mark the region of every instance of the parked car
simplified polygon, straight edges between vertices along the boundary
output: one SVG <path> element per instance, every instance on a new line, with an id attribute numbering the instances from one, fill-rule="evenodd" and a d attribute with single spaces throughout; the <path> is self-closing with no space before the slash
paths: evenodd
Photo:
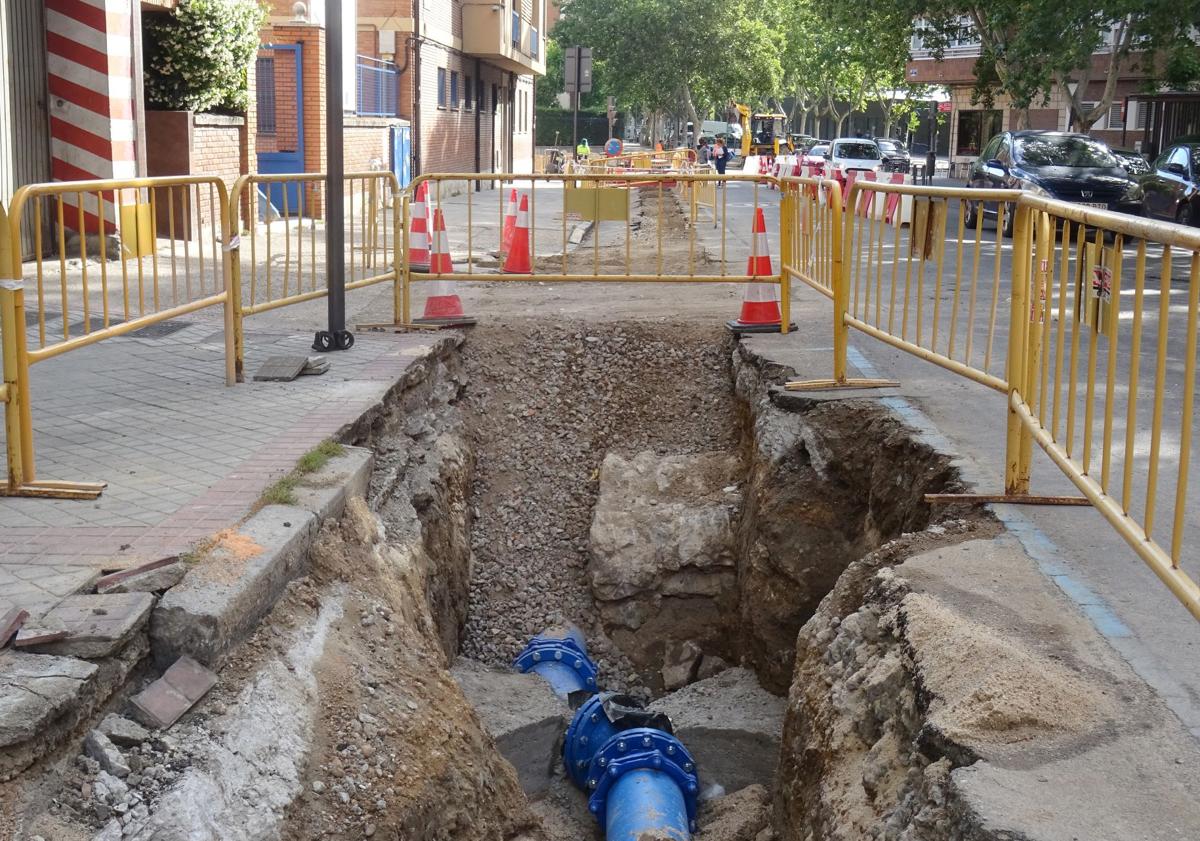
<path id="1" fill-rule="evenodd" d="M 897 140 L 889 138 L 876 138 L 875 141 L 883 157 L 883 171 L 909 173 L 911 165 L 910 155 L 903 145 Z"/>
<path id="2" fill-rule="evenodd" d="M 865 172 L 879 172 L 883 165 L 882 154 L 879 147 L 873 140 L 860 138 L 837 138 L 832 142 L 827 158 L 826 171 L 836 177 L 845 178 L 849 171 Z"/>
<path id="3" fill-rule="evenodd" d="M 1151 173 L 1153 170 L 1150 164 L 1142 154 L 1136 151 L 1119 149 L 1113 149 L 1111 150 L 1126 171 L 1136 178 Z"/>
<path id="4" fill-rule="evenodd" d="M 1145 207 L 1148 215 L 1187 225 L 1200 225 L 1200 142 L 1175 143 L 1166 149 L 1151 166 L 1152 171 L 1140 179 L 1145 193 Z"/>
<path id="5" fill-rule="evenodd" d="M 1139 215 L 1144 213 L 1143 187 L 1124 168 L 1106 144 L 1087 135 L 1061 132 L 1027 130 L 1001 133 L 992 138 L 969 169 L 967 186 L 972 188 L 1021 189 L 1040 195 L 1094 207 Z M 975 226 L 978 212 L 995 216 L 998 210 L 984 202 L 972 202 L 967 205 L 965 223 L 967 227 Z M 1005 212 L 1004 235 L 1012 235 L 1014 214 Z"/>

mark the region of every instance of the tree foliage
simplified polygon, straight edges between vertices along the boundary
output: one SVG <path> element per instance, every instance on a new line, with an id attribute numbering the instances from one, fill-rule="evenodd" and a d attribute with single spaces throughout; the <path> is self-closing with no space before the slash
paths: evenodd
<path id="1" fill-rule="evenodd" d="M 205 111 L 213 110 L 244 111 L 248 104 L 248 79 L 249 65 L 259 46 L 259 30 L 265 20 L 266 10 L 253 0 L 182 0 L 170 14 L 147 15 L 144 21 L 146 52 L 144 88 L 148 107 L 155 109 Z"/>

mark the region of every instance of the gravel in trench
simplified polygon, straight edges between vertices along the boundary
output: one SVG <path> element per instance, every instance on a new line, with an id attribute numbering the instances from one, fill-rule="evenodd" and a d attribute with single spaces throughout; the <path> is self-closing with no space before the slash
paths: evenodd
<path id="1" fill-rule="evenodd" d="M 555 323 L 521 320 L 476 327 L 463 347 L 469 379 L 467 400 L 477 464 L 472 497 L 474 567 L 463 655 L 486 663 L 508 666 L 530 637 L 556 622 L 570 621 L 582 628 L 601 670 L 601 685 L 646 695 L 631 666 L 604 635 L 591 600 L 586 572 L 590 521 L 597 494 L 599 466 L 610 448 L 628 454 L 646 449 L 673 454 L 733 449 L 739 444 L 738 417 L 729 374 L 730 340 L 719 325 L 667 323 L 663 322 Z"/>

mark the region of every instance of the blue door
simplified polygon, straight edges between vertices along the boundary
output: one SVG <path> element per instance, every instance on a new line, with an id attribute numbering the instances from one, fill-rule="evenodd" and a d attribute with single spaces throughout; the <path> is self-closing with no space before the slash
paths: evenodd
<path id="1" fill-rule="evenodd" d="M 391 130 L 392 134 L 392 171 L 396 176 L 402 188 L 407 187 L 411 181 L 412 175 L 411 153 L 412 149 L 410 126 L 393 126 Z"/>
<path id="2" fill-rule="evenodd" d="M 258 109 L 257 144 L 258 171 L 263 174 L 288 174 L 304 172 L 304 145 L 302 45 L 262 45 L 256 64 L 257 105 Z M 303 216 L 303 191 L 300 183 L 266 185 L 265 194 L 278 215 L 285 212 L 285 189 L 287 215 Z M 260 211 L 260 216 L 272 217 L 265 206 Z"/>

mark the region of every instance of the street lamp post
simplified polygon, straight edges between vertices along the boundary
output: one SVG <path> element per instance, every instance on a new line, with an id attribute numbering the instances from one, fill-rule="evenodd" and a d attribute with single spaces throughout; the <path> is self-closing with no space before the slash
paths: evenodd
<path id="1" fill-rule="evenodd" d="M 326 53 L 325 76 L 326 108 L 326 245 L 327 329 L 316 333 L 312 348 L 321 351 L 347 350 L 354 345 L 354 337 L 345 327 L 344 225 L 343 68 L 343 41 L 342 0 L 326 0 Z"/>

